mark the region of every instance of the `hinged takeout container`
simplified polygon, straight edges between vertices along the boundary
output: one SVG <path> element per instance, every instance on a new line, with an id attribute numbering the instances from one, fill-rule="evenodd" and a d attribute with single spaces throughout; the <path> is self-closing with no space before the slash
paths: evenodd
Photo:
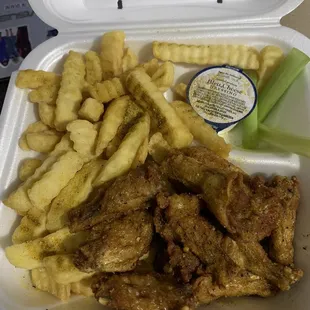
<path id="1" fill-rule="evenodd" d="M 123 0 L 123 10 L 117 10 L 117 0 L 28 0 L 35 12 L 43 21 L 59 30 L 58 36 L 43 43 L 30 53 L 24 61 L 20 69 L 37 69 L 60 72 L 64 56 L 70 49 L 84 52 L 89 49 L 97 49 L 100 35 L 106 31 L 114 29 L 125 29 L 127 45 L 137 51 L 141 61 L 151 58 L 151 42 L 155 40 L 194 43 L 238 43 L 251 45 L 261 48 L 266 45 L 278 45 L 286 52 L 295 47 L 310 55 L 310 40 L 296 31 L 280 25 L 280 19 L 299 5 L 303 0 L 224 0 L 221 5 L 214 0 Z M 297 175 L 301 182 L 302 202 L 299 210 L 295 240 L 296 264 L 305 271 L 304 278 L 289 291 L 267 299 L 255 297 L 232 299 L 223 299 L 206 307 L 206 309 L 270 310 L 287 309 L 301 310 L 310 309 L 309 293 L 310 289 L 310 216 L 310 192 L 307 187 L 310 182 L 310 160 L 296 155 L 276 151 L 252 152 L 236 148 L 231 155 L 231 160 L 250 173 Z M 15 212 L 0 203 L 0 310 L 58 309 L 56 310 L 100 309 L 104 308 L 93 299 L 75 298 L 67 304 L 60 303 L 53 297 L 31 287 L 27 271 L 17 269 L 8 262 L 4 254 L 4 248 L 11 244 L 11 235 L 18 222 Z M 18 139 L 25 128 L 36 119 L 34 105 L 27 101 L 27 92 L 16 88 L 14 84 L 16 73 L 11 78 L 0 119 L 0 199 L 4 198 L 17 184 L 17 171 L 20 160 L 36 154 L 22 152 L 18 146 Z M 270 126 L 275 126 L 300 135 L 310 136 L 310 67 L 308 66 L 283 97 L 281 105 L 274 110 L 267 121 Z M 178 66 L 176 68 L 176 82 L 186 82 L 200 69 L 196 66 Z M 239 137 L 227 136 L 227 140 L 237 141 Z"/>

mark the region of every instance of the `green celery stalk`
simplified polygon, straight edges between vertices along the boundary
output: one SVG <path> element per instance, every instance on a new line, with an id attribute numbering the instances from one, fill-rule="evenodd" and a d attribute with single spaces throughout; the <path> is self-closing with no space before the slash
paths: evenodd
<path id="1" fill-rule="evenodd" d="M 259 124 L 259 135 L 260 139 L 268 143 L 286 151 L 298 154 L 303 156 L 310 157 L 310 138 L 308 137 L 299 136 L 288 133 L 275 128 L 271 128 L 263 124 Z"/>
<path id="2" fill-rule="evenodd" d="M 308 56 L 299 50 L 294 47 L 278 67 L 272 75 L 270 79 L 264 87 L 260 95 L 258 111 L 258 118 L 259 122 L 263 122 L 266 118 L 269 113 L 272 109 L 279 101 L 281 97 L 293 82 L 306 66 L 310 60 Z"/>
<path id="3" fill-rule="evenodd" d="M 242 143 L 244 148 L 249 149 L 254 149 L 257 147 L 258 141 L 258 106 L 256 105 L 254 109 L 250 115 L 245 118 L 242 122 L 243 130 Z M 258 80 L 258 76 L 256 72 L 257 71 L 250 70 L 246 70 L 245 72 L 253 82 L 256 87 Z"/>

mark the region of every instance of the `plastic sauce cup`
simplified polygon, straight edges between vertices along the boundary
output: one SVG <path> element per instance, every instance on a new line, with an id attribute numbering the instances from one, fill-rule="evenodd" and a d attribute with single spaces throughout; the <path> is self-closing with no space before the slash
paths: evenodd
<path id="1" fill-rule="evenodd" d="M 233 128 L 236 124 L 248 116 L 254 109 L 257 103 L 257 91 L 255 86 L 252 81 L 241 69 L 225 65 L 206 68 L 196 74 L 189 83 L 187 89 L 187 98 L 188 102 L 199 115 L 219 133 L 223 133 L 228 131 Z"/>

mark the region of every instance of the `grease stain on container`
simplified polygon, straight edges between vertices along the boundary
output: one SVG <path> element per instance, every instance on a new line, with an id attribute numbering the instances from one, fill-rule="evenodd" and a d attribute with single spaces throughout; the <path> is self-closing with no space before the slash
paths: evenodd
<path id="1" fill-rule="evenodd" d="M 187 89 L 187 99 L 197 113 L 218 132 L 222 134 L 230 130 L 240 121 L 249 115 L 254 109 L 257 103 L 257 91 L 255 86 L 251 79 L 239 68 L 224 65 L 226 66 L 217 66 L 204 69 L 197 73 L 190 82 Z"/>

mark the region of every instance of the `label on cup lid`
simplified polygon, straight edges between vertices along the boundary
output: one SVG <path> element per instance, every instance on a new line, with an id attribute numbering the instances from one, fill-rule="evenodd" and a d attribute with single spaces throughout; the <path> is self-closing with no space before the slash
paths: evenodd
<path id="1" fill-rule="evenodd" d="M 257 94 L 256 87 L 248 76 L 240 69 L 228 66 L 217 66 L 204 69 L 195 75 L 187 87 L 187 97 L 188 101 L 197 113 L 218 132 L 231 129 L 240 121 L 249 115 L 253 110 L 257 103 Z"/>

